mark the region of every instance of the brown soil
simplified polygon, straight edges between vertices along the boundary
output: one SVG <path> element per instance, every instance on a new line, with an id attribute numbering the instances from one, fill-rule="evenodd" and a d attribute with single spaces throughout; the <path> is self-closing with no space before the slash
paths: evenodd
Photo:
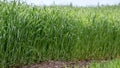
<path id="1" fill-rule="evenodd" d="M 88 60 L 83 61 L 71 62 L 55 61 L 51 61 L 39 63 L 25 66 L 17 66 L 13 68 L 63 68 L 67 67 L 70 68 L 74 68 L 76 66 L 79 68 L 84 67 L 82 66 L 90 66 L 88 65 L 92 62 Z M 88 68 L 90 67 L 86 67 Z"/>

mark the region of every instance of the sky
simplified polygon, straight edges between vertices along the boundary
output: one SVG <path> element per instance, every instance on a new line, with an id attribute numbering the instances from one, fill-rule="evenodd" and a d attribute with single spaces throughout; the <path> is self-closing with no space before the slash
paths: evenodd
<path id="1" fill-rule="evenodd" d="M 110 5 L 119 4 L 120 2 L 120 0 L 22 0 L 24 1 L 28 4 L 32 4 L 40 6 L 38 5 L 47 5 L 47 6 L 55 4 L 58 5 L 69 5 L 71 2 L 73 6 L 97 6 L 99 2 L 99 5 Z M 7 0 L 10 1 L 12 0 Z"/>
<path id="2" fill-rule="evenodd" d="M 120 3 L 120 0 L 25 0 L 28 4 L 32 4 L 30 3 L 37 5 L 49 5 L 47 6 L 54 4 L 55 3 L 57 5 L 69 5 L 71 3 L 75 6 L 94 6 L 98 4 L 99 3 L 101 5 L 112 5 Z"/>

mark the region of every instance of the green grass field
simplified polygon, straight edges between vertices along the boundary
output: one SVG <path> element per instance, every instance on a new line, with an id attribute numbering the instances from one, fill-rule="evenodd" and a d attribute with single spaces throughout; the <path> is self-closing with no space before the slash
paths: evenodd
<path id="1" fill-rule="evenodd" d="M 120 55 L 120 5 L 112 6 L 92 7 L 81 7 L 61 6 L 46 6 L 42 7 L 38 6 L 32 6 L 21 3 L 11 2 L 11 3 L 0 1 L 0 68 L 7 68 L 11 66 L 21 65 L 28 64 L 36 63 L 41 61 L 56 60 L 71 61 L 75 61 L 89 59 L 99 60 L 100 59 L 108 59 L 115 58 Z"/>

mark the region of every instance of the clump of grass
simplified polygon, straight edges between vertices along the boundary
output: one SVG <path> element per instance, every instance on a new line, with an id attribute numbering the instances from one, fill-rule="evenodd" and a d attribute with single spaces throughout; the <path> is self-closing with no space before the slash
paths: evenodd
<path id="1" fill-rule="evenodd" d="M 116 57 L 120 52 L 120 23 L 120 16 L 119 12 L 120 12 L 119 6 L 112 6 L 90 8 L 90 7 L 83 8 L 83 7 L 79 8 L 71 7 L 60 7 L 55 6 L 47 7 L 32 6 L 20 3 L 12 2 L 8 2 L 0 1 L 0 66 L 3 68 L 13 66 L 26 64 L 30 64 L 36 62 L 52 60 L 63 60 L 67 61 L 72 60 L 77 61 L 75 60 L 94 59 L 106 59 Z"/>
<path id="2" fill-rule="evenodd" d="M 120 66 L 120 60 L 118 59 L 113 59 L 115 60 L 105 62 L 99 63 L 92 63 L 90 66 L 90 68 L 119 68 Z"/>

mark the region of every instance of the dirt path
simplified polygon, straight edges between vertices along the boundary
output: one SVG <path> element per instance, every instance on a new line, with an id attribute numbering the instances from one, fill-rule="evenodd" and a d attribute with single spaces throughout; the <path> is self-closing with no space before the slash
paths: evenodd
<path id="1" fill-rule="evenodd" d="M 70 62 L 56 61 L 51 61 L 39 63 L 26 66 L 20 66 L 22 67 L 18 66 L 14 68 L 63 68 L 67 67 L 74 68 L 76 66 L 79 68 L 81 68 L 83 66 L 87 66 L 92 62 L 87 60 L 86 61 L 82 61 L 74 62 Z"/>

